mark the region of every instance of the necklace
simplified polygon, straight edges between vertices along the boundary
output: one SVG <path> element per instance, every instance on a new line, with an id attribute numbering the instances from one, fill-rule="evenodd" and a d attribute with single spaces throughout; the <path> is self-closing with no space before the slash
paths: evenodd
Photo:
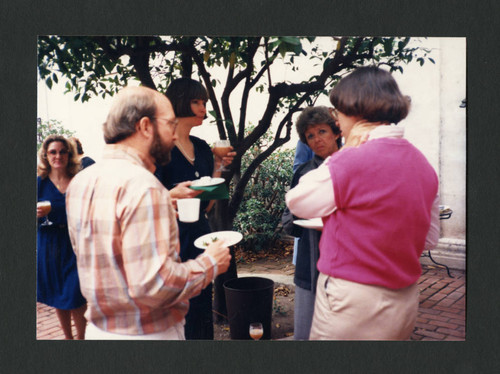
<path id="1" fill-rule="evenodd" d="M 179 142 L 176 142 L 176 145 L 181 152 L 184 156 L 190 163 L 194 163 L 195 159 L 195 156 L 191 158 L 192 157 L 189 157 L 187 153 L 183 148 Z M 194 148 L 193 149 L 194 151 Z"/>
<path id="2" fill-rule="evenodd" d="M 55 178 L 50 178 L 50 179 L 54 185 L 55 185 L 58 190 L 62 191 L 62 188 L 60 188 L 65 186 L 63 185 L 67 182 L 63 179 L 62 179 L 58 181 L 57 182 Z"/>

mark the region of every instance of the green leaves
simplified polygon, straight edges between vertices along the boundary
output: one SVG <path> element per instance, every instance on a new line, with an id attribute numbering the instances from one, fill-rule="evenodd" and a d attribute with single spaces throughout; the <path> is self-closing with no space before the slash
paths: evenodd
<path id="1" fill-rule="evenodd" d="M 393 39 L 391 38 L 385 38 L 387 39 L 383 39 L 383 46 L 385 55 L 388 56 L 392 54 L 393 48 Z"/>
<path id="2" fill-rule="evenodd" d="M 119 47 L 124 44 L 133 43 L 134 38 L 86 37 L 40 36 L 38 40 L 38 56 L 39 74 L 49 88 L 58 83 L 60 77 L 66 78 L 65 87 L 67 93 L 73 91 L 75 100 L 87 101 L 94 96 L 112 95 L 127 83 L 130 78 L 137 77 L 133 66 L 126 64 L 120 57 Z M 107 47 L 106 51 L 102 48 L 101 43 Z"/>
<path id="3" fill-rule="evenodd" d="M 278 48 L 280 54 L 283 59 L 287 53 L 292 53 L 296 55 L 302 54 L 306 54 L 302 47 L 302 42 L 300 37 L 286 36 L 278 37 L 270 43 L 272 49 Z"/>
<path id="4" fill-rule="evenodd" d="M 326 69 L 339 54 L 345 63 L 343 70 L 369 63 L 386 64 L 393 70 L 402 71 L 402 65 L 414 60 L 422 66 L 426 60 L 436 62 L 427 56 L 428 51 L 420 47 L 413 46 L 409 37 L 398 38 L 392 37 L 348 37 L 343 48 L 339 38 L 334 38 L 337 42 L 333 50 L 320 50 L 317 37 L 282 36 L 258 37 L 163 36 L 109 36 L 105 37 L 51 36 L 40 36 L 38 40 L 38 71 L 41 78 L 49 88 L 64 78 L 67 92 L 73 91 L 75 99 L 85 101 L 95 96 L 112 95 L 131 80 L 144 80 L 144 75 L 140 78 L 135 66 L 131 63 L 132 57 L 144 52 L 150 55 L 149 65 L 142 66 L 148 70 L 151 79 L 160 91 L 164 91 L 168 82 L 174 77 L 180 76 L 181 65 L 180 58 L 181 53 L 196 53 L 209 75 L 212 68 L 232 69 L 240 71 L 249 65 L 249 48 L 257 44 L 260 51 L 254 55 L 253 67 L 263 66 L 267 63 L 273 64 L 277 56 L 294 71 L 298 71 L 300 65 L 297 61 L 297 56 L 308 55 Z M 259 93 L 268 92 L 260 82 L 256 87 Z M 209 78 L 213 87 L 220 84 L 215 78 Z M 250 72 L 250 76 L 255 77 L 259 69 L 255 68 Z M 311 77 L 304 77 L 304 82 L 309 81 Z"/>
<path id="5" fill-rule="evenodd" d="M 293 177 L 293 161 L 295 153 L 293 149 L 282 149 L 276 151 L 260 165 L 252 177 L 244 192 L 244 197 L 239 211 L 233 224 L 234 229 L 245 234 L 241 244 L 246 250 L 257 251 L 268 248 L 279 236 L 278 228 L 285 205 L 284 197 Z M 245 154 L 242 160 L 242 173 L 250 164 L 272 140 L 272 135 L 267 133 Z M 251 125 L 247 132 L 251 132 L 253 128 Z"/>
<path id="6" fill-rule="evenodd" d="M 424 48 L 416 41 L 407 37 L 342 37 L 326 38 L 291 36 L 257 36 L 253 37 L 227 36 L 39 36 L 38 41 L 38 72 L 41 80 L 50 88 L 59 82 L 63 82 L 66 92 L 72 94 L 75 101 L 86 101 L 93 97 L 113 95 L 130 81 L 135 80 L 164 92 L 171 81 L 186 74 L 203 81 L 214 88 L 215 97 L 211 97 L 212 107 L 211 118 L 234 118 L 236 123 L 224 122 L 226 132 L 234 134 L 248 133 L 248 123 L 240 123 L 236 119 L 247 118 L 249 111 L 262 113 L 262 117 L 254 120 L 262 127 L 253 134 L 265 134 L 271 123 L 280 121 L 278 114 L 290 115 L 306 105 L 314 105 L 320 95 L 325 95 L 340 78 L 356 67 L 371 64 L 388 66 L 390 70 L 403 72 L 403 66 L 411 62 L 423 65 L 426 61 L 435 62 L 429 55 L 433 52 Z M 268 158 L 277 164 L 267 164 L 267 159 L 253 174 L 242 204 L 249 212 L 245 217 L 260 223 L 263 230 L 269 233 L 274 232 L 282 197 L 282 187 L 287 185 L 292 177 L 281 167 L 292 163 L 279 151 Z M 250 163 L 273 138 L 274 134 L 267 133 L 256 140 L 250 150 L 244 139 L 238 139 L 236 146 L 244 144 L 242 170 L 235 170 L 235 175 L 241 175 Z M 247 98 L 261 95 L 268 98 L 261 108 L 255 108 Z M 314 72 L 305 74 L 295 74 L 305 66 L 315 68 Z M 286 78 L 281 79 L 278 70 L 288 69 Z M 241 215 L 237 220 L 241 226 L 245 224 Z M 240 206 L 233 206 L 232 213 Z M 274 159 L 275 154 L 282 158 Z M 260 230 L 256 227 L 247 229 Z"/>
<path id="7" fill-rule="evenodd" d="M 283 37 L 279 37 L 278 39 L 283 42 L 292 45 L 301 45 L 301 43 L 300 38 L 296 37 L 285 36 Z"/>
<path id="8" fill-rule="evenodd" d="M 62 126 L 61 122 L 56 120 L 52 119 L 46 121 L 42 121 L 42 119 L 38 117 L 37 124 L 37 151 L 39 150 L 43 142 L 47 136 L 54 134 L 62 135 L 68 138 L 74 136 L 75 132 L 66 129 Z"/>

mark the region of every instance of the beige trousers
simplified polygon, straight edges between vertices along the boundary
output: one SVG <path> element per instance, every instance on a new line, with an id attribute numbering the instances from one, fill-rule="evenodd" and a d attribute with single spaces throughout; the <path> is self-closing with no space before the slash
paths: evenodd
<path id="1" fill-rule="evenodd" d="M 85 336 L 85 340 L 185 340 L 184 333 L 184 327 L 182 323 L 179 323 L 167 329 L 166 331 L 144 335 L 130 335 L 120 334 L 108 332 L 97 327 L 93 323 L 89 322 L 87 325 Z"/>
<path id="2" fill-rule="evenodd" d="M 416 283 L 404 289 L 394 290 L 378 286 L 362 284 L 328 276 L 320 273 L 318 280 L 313 319 L 310 336 L 310 340 L 408 340 L 413 330 L 417 316 L 419 297 L 418 284 Z"/>

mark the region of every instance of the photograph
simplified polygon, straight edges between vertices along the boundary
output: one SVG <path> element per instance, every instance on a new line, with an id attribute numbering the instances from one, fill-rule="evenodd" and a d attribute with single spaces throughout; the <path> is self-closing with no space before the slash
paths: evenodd
<path id="1" fill-rule="evenodd" d="M 466 341 L 466 37 L 290 36 L 194 36 L 190 35 L 88 36 L 38 35 L 37 42 L 37 269 L 36 290 L 37 340 L 233 340 Z"/>
<path id="2" fill-rule="evenodd" d="M 0 369 L 7 373 L 111 373 L 120 372 L 239 373 L 496 373 L 500 371 L 498 321 L 498 188 L 497 124 L 498 2 L 384 0 L 375 2 L 254 0 L 236 1 L 89 1 L 72 4 L 55 0 L 39 1 L 2 2 L 0 77 L 2 117 L 1 237 L 0 272 L 1 315 Z"/>

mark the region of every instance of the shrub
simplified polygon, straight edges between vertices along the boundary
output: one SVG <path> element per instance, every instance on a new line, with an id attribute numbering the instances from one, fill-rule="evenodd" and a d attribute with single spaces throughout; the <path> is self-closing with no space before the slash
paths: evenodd
<path id="1" fill-rule="evenodd" d="M 53 119 L 46 121 L 42 121 L 40 117 L 37 120 L 37 151 L 39 150 L 43 143 L 46 137 L 53 134 L 62 135 L 68 138 L 74 136 L 75 132 L 70 130 L 65 129 L 62 125 L 61 122 Z"/>
<path id="2" fill-rule="evenodd" d="M 285 207 L 285 194 L 289 187 L 293 176 L 293 162 L 295 151 L 291 149 L 278 149 L 260 165 L 247 185 L 242 203 L 233 225 L 234 230 L 241 232 L 244 236 L 241 246 L 246 250 L 257 251 L 273 247 L 281 232 L 280 224 L 283 211 Z M 253 159 L 258 155 L 268 139 L 254 145 L 251 150 L 242 158 L 242 170 L 246 169 Z"/>

